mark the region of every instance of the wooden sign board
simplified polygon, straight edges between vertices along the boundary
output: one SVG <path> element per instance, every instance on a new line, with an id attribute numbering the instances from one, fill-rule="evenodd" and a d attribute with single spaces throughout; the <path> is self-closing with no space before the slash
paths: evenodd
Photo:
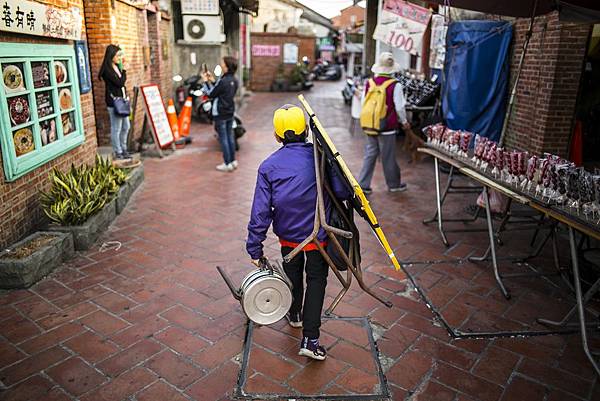
<path id="1" fill-rule="evenodd" d="M 144 103 L 146 114 L 149 120 L 154 141 L 160 153 L 160 149 L 164 149 L 173 143 L 174 139 L 173 134 L 168 119 L 167 114 L 160 92 L 158 85 L 154 84 L 146 85 L 140 87 Z"/>

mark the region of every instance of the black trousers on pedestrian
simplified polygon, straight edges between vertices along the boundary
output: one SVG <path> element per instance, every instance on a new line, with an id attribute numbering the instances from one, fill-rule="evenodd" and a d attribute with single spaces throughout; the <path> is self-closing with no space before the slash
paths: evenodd
<path id="1" fill-rule="evenodd" d="M 303 317 L 303 336 L 311 338 L 319 338 L 320 334 L 321 316 L 327 282 L 328 270 L 328 266 L 320 252 L 316 251 L 301 252 L 288 263 L 283 262 L 283 268 L 293 285 L 292 296 L 293 294 L 293 301 L 290 309 L 290 313 L 296 313 L 301 312 Z M 294 249 L 290 247 L 282 247 L 282 256 L 284 257 Z M 304 294 L 304 270 L 306 270 L 306 294 Z"/>

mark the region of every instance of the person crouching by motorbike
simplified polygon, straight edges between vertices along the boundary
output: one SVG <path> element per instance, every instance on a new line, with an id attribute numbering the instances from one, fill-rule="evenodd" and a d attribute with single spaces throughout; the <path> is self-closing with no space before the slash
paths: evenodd
<path id="1" fill-rule="evenodd" d="M 299 107 L 287 104 L 275 111 L 273 119 L 275 140 L 284 145 L 262 162 L 259 168 L 248 230 L 246 248 L 254 265 L 259 266 L 259 259 L 263 258 L 263 242 L 272 223 L 274 233 L 279 237 L 282 257 L 286 256 L 312 233 L 315 217 L 315 207 L 317 199 L 317 191 L 313 149 L 313 144 L 307 142 L 308 129 L 303 111 Z M 319 343 L 322 310 L 328 273 L 328 266 L 315 244 L 311 243 L 289 262 L 282 265 L 293 286 L 293 301 L 287 317 L 289 324 L 296 328 L 303 328 L 301 344 L 298 354 L 318 360 L 325 360 L 327 351 Z M 329 175 L 331 186 L 336 197 L 342 200 L 347 199 L 350 194 L 338 177 L 330 170 Z M 317 237 L 325 248 L 326 234 L 321 228 Z M 327 217 L 331 210 L 330 199 L 324 193 Z M 306 294 L 303 285 L 304 271 L 306 271 Z"/>
<path id="2" fill-rule="evenodd" d="M 207 84 L 209 88 L 207 95 L 212 101 L 212 113 L 215 129 L 218 135 L 223 155 L 224 162 L 216 167 L 217 171 L 230 172 L 237 168 L 238 164 L 235 154 L 235 141 L 233 129 L 233 125 L 235 108 L 235 102 L 234 98 L 239 85 L 235 75 L 238 64 L 235 58 L 226 56 L 220 63 L 222 74 L 217 81 L 213 74 L 207 71 L 202 73 L 202 78 Z"/>

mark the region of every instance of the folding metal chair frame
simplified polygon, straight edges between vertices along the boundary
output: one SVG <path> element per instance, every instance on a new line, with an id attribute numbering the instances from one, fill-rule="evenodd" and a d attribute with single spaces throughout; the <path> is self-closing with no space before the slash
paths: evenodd
<path id="1" fill-rule="evenodd" d="M 349 289 L 354 276 L 362 290 L 388 307 L 392 307 L 392 303 L 382 298 L 367 286 L 363 279 L 360 261 L 359 244 L 357 238 L 358 230 L 352 218 L 349 218 L 348 209 L 335 196 L 326 179 L 325 168 L 327 163 L 325 153 L 313 134 L 313 149 L 316 179 L 317 197 L 313 230 L 309 236 L 284 257 L 284 262 L 289 262 L 302 251 L 304 247 L 311 243 L 315 245 L 341 284 L 342 288 L 325 312 L 326 316 L 331 314 Z M 321 228 L 326 232 L 329 241 L 333 244 L 346 265 L 346 278 L 344 278 L 340 270 L 341 266 L 336 266 L 318 239 L 318 234 Z M 332 204 L 344 219 L 351 231 L 347 231 L 328 225 L 326 217 L 324 190 L 326 191 Z M 350 240 L 350 249 L 347 255 L 336 236 L 342 237 Z"/>

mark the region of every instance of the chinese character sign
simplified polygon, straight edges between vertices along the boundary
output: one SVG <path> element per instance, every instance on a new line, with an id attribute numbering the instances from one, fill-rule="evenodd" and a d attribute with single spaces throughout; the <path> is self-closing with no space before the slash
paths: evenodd
<path id="1" fill-rule="evenodd" d="M 281 53 L 280 46 L 278 45 L 252 45 L 252 56 L 267 57 L 279 57 Z"/>
<path id="2" fill-rule="evenodd" d="M 6 31 L 31 35 L 78 40 L 81 38 L 82 18 L 78 8 L 73 8 L 69 10 L 54 7 L 26 0 L 0 0 L 0 31 Z"/>
<path id="3" fill-rule="evenodd" d="M 400 0 L 386 0 L 380 18 L 373 35 L 374 39 L 379 40 L 389 45 L 408 52 L 414 55 L 418 55 L 422 48 L 422 39 L 428 24 L 431 17 L 431 11 L 425 8 Z"/>

